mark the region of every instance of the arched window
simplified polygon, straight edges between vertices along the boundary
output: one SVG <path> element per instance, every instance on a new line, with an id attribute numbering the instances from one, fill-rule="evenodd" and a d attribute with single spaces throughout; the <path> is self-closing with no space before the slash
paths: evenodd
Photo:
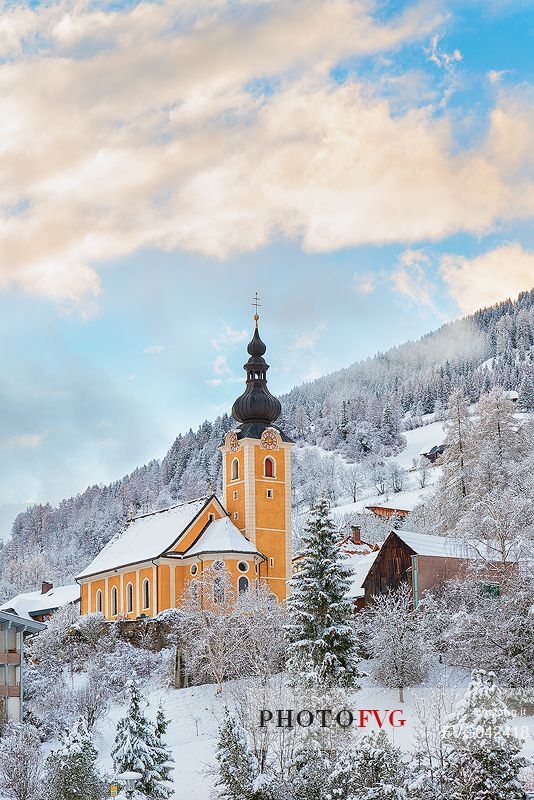
<path id="1" fill-rule="evenodd" d="M 145 578 L 142 585 L 143 609 L 145 610 L 150 607 L 150 581 Z"/>
<path id="2" fill-rule="evenodd" d="M 214 581 L 213 587 L 214 599 L 215 604 L 223 604 L 225 595 L 224 588 L 224 582 L 222 576 L 217 576 Z"/>
<path id="3" fill-rule="evenodd" d="M 126 603 L 127 613 L 132 613 L 134 605 L 134 597 L 133 586 L 131 582 L 128 582 L 126 589 Z"/>
<path id="4" fill-rule="evenodd" d="M 103 607 L 103 596 L 102 592 L 99 588 L 96 593 L 96 612 L 101 613 L 102 613 Z"/>
<path id="5" fill-rule="evenodd" d="M 237 458 L 234 458 L 232 462 L 231 468 L 231 472 L 232 480 L 237 480 L 239 477 L 239 462 Z"/>
<path id="6" fill-rule="evenodd" d="M 271 478 L 275 477 L 276 472 L 275 471 L 275 463 L 273 458 L 267 457 L 264 463 L 264 476 Z"/>
<path id="7" fill-rule="evenodd" d="M 117 616 L 118 612 L 118 591 L 116 586 L 113 586 L 111 593 L 111 616 Z"/>
<path id="8" fill-rule="evenodd" d="M 239 577 L 238 584 L 238 589 L 239 595 L 243 595 L 244 593 L 248 591 L 249 585 L 249 581 L 247 577 L 243 575 Z"/>

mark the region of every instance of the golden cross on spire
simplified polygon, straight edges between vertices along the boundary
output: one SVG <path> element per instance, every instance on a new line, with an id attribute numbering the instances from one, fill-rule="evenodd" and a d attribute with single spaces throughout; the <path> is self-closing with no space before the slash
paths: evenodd
<path id="1" fill-rule="evenodd" d="M 256 328 L 258 325 L 259 316 L 258 312 L 258 308 L 261 307 L 261 303 L 259 301 L 260 299 L 257 292 L 256 292 L 252 302 L 252 304 L 255 308 L 255 312 L 254 319 L 256 323 Z"/>

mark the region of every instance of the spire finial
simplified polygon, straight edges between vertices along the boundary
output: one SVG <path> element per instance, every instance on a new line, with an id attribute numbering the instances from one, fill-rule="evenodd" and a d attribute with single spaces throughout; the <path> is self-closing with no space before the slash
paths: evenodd
<path id="1" fill-rule="evenodd" d="M 256 329 L 258 329 L 258 321 L 259 319 L 258 308 L 261 307 L 261 303 L 259 301 L 260 299 L 257 292 L 256 292 L 252 302 L 252 304 L 255 308 L 255 312 L 254 316 L 255 324 Z"/>

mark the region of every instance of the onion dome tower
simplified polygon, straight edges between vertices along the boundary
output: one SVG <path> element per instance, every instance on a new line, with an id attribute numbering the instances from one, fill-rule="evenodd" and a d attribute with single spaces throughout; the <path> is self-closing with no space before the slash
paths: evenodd
<path id="1" fill-rule="evenodd" d="M 259 334 L 257 307 L 259 303 L 256 295 L 253 303 L 256 307 L 254 334 L 247 348 L 249 358 L 244 367 L 246 374 L 246 388 L 233 404 L 232 415 L 240 425 L 227 433 L 220 448 L 223 458 L 223 481 L 224 505 L 231 520 L 244 536 L 255 545 L 262 558 L 256 569 L 255 579 L 266 581 L 280 602 L 285 600 L 292 569 L 291 548 L 291 451 L 294 443 L 275 423 L 281 413 L 281 402 L 268 390 L 266 374 L 269 367 L 264 358 L 266 347 Z"/>
<path id="2" fill-rule="evenodd" d="M 254 335 L 247 348 L 250 358 L 244 366 L 247 375 L 245 392 L 233 403 L 232 416 L 240 423 L 273 424 L 281 414 L 281 402 L 271 394 L 267 386 L 266 374 L 269 366 L 263 357 L 266 351 L 266 346 L 260 338 L 258 324 L 259 317 L 257 312 L 254 316 L 255 324 Z"/>

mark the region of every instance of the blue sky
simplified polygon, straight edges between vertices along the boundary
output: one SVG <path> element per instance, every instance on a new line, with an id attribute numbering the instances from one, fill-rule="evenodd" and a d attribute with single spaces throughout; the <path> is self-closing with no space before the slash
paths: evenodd
<path id="1" fill-rule="evenodd" d="M 529 2 L 374 3 L 314 0 L 263 3 L 163 2 L 155 4 L 52 3 L 45 6 L 6 4 L 1 10 L 7 33 L 0 44 L 0 96 L 2 100 L 0 171 L 0 297 L 2 386 L 0 404 L 0 537 L 17 507 L 29 501 L 56 501 L 94 482 L 106 482 L 165 452 L 176 434 L 228 409 L 240 390 L 245 347 L 251 328 L 251 296 L 258 290 L 262 299 L 262 333 L 268 345 L 271 387 L 276 393 L 428 331 L 479 306 L 512 296 L 534 284 L 534 173 L 532 72 L 534 12 Z"/>

